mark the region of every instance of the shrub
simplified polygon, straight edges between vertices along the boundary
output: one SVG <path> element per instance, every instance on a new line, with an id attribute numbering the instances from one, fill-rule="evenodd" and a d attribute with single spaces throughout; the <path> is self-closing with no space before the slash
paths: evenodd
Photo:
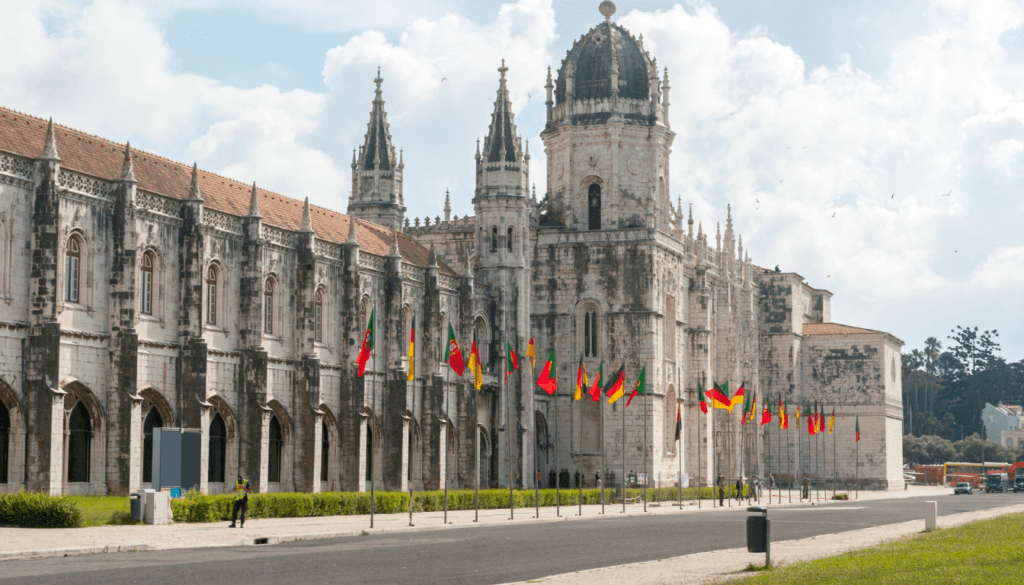
<path id="1" fill-rule="evenodd" d="M 843 493 L 841 494 L 837 494 L 833 495 L 832 499 L 835 500 L 841 500 L 845 501 L 849 499 L 848 495 L 847 493 Z"/>
<path id="2" fill-rule="evenodd" d="M 74 528 L 83 526 L 83 513 L 75 504 L 60 497 L 56 497 L 45 494 L 27 492 L 23 490 L 12 494 L 0 495 L 0 525 L 7 526 L 31 528 Z"/>

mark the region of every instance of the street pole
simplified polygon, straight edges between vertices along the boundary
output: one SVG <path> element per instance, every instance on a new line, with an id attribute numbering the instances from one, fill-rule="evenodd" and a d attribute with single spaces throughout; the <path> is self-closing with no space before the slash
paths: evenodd
<path id="1" fill-rule="evenodd" d="M 558 430 L 559 426 L 558 405 L 557 401 L 558 391 L 557 383 L 556 382 L 555 392 L 552 396 L 552 400 L 555 412 L 555 440 L 554 444 L 555 454 L 554 458 L 555 462 L 556 480 L 556 517 L 560 517 L 560 497 L 561 469 L 559 468 L 558 449 L 558 444 L 559 434 Z"/>
<path id="2" fill-rule="evenodd" d="M 695 416 L 698 422 L 697 425 L 697 461 L 698 465 L 696 474 L 697 492 L 696 497 L 698 505 L 698 509 L 702 509 L 702 495 L 701 491 L 702 485 L 702 473 L 701 452 L 702 448 L 701 435 L 701 419 L 699 418 L 702 411 L 698 411 Z M 700 391 L 700 384 L 698 384 L 698 395 Z M 700 396 L 698 396 L 698 405 L 700 402 Z M 706 419 L 703 423 L 707 423 Z"/>
<path id="3" fill-rule="evenodd" d="M 647 419 L 646 404 L 648 401 L 644 399 L 645 411 L 643 418 L 644 424 L 644 436 L 642 454 L 643 454 L 644 476 L 643 492 L 644 508 L 644 512 L 647 513 L 647 493 L 648 473 L 647 466 L 648 432 L 648 425 L 649 421 Z"/>
<path id="4" fill-rule="evenodd" d="M 415 422 L 416 418 L 415 409 L 415 381 L 410 386 L 412 397 L 412 408 L 410 414 L 410 438 L 415 438 Z M 413 527 L 413 505 L 414 495 L 413 478 L 408 473 L 409 497 L 409 526 Z M 410 463 L 414 462 L 414 455 L 410 447 L 408 454 Z M 410 362 L 409 367 L 414 369 L 414 364 Z M 415 465 L 409 465 L 410 470 Z"/>
<path id="5" fill-rule="evenodd" d="M 601 471 L 605 474 L 601 479 L 600 483 L 601 497 L 601 514 L 605 516 L 605 486 L 604 481 L 606 481 L 607 476 L 606 459 L 605 461 L 606 444 L 604 432 L 605 428 L 604 401 L 604 395 L 601 388 L 598 389 L 601 427 L 600 431 L 601 451 Z M 599 372 L 603 374 L 600 368 Z M 599 380 L 603 383 L 605 381 Z"/>
<path id="6" fill-rule="evenodd" d="M 791 437 L 787 431 L 787 473 L 790 477 L 788 484 L 788 495 L 789 503 L 792 503 L 792 485 L 794 477 L 792 473 L 792 444 Z M 788 418 L 788 411 L 787 413 L 787 420 Z M 781 499 L 781 493 L 780 495 L 780 501 Z"/>
<path id="7" fill-rule="evenodd" d="M 623 406 L 622 411 L 622 443 L 621 447 L 622 455 L 622 498 L 622 513 L 624 514 L 626 510 L 626 486 L 625 463 L 626 439 L 625 414 L 625 409 Z"/>
<path id="8" fill-rule="evenodd" d="M 676 441 L 678 472 L 677 495 L 677 504 L 680 510 L 682 506 L 681 499 L 682 483 L 681 479 L 682 471 L 682 460 L 683 456 L 682 451 L 682 434 L 680 430 L 680 436 Z M 677 398 L 677 412 L 681 412 L 681 399 Z M 681 425 L 681 415 L 680 413 L 680 427 Z"/>
<path id="9" fill-rule="evenodd" d="M 373 465 L 373 454 L 371 449 L 367 456 L 371 463 L 370 484 L 371 493 L 370 528 L 374 528 L 375 499 L 374 494 L 374 476 L 377 471 Z M 371 380 L 371 389 L 373 409 L 373 417 L 368 420 L 368 424 L 373 430 L 373 419 L 378 416 L 376 405 L 376 394 Z M 375 344 L 373 339 L 371 339 L 371 378 L 374 374 L 375 368 Z M 377 437 L 377 442 L 381 441 L 381 437 Z M 371 335 L 375 336 L 375 332 L 371 332 Z"/>
<path id="10" fill-rule="evenodd" d="M 502 331 L 505 342 L 505 363 L 503 369 L 505 370 L 504 383 L 506 395 L 507 413 L 506 429 L 508 434 L 507 439 L 507 449 L 509 472 L 510 514 L 510 520 L 514 520 L 514 471 L 512 455 L 512 443 L 514 435 L 511 423 L 511 410 L 512 406 L 511 393 L 507 378 L 509 373 L 508 370 L 508 348 L 511 346 L 507 336 L 505 317 L 506 311 L 502 311 Z"/>
<path id="11" fill-rule="evenodd" d="M 445 434 L 445 462 L 443 475 L 444 483 L 444 524 L 447 525 L 448 499 L 448 480 L 447 476 L 448 460 L 448 435 L 449 431 L 448 424 L 447 407 L 446 405 L 443 426 Z M 444 389 L 444 397 L 447 398 L 448 390 L 448 386 L 450 379 L 450 371 L 451 369 L 450 364 L 446 369 L 446 379 Z M 447 400 L 443 401 L 447 406 Z"/>

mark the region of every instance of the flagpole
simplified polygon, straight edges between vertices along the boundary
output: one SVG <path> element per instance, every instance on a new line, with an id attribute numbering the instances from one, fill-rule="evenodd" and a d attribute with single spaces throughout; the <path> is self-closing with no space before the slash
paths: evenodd
<path id="1" fill-rule="evenodd" d="M 625 407 L 622 408 L 622 423 L 623 439 L 621 448 L 622 454 L 622 507 L 623 505 L 622 513 L 624 514 L 626 510 L 626 486 L 625 463 L 626 439 L 625 412 Z M 624 368 L 621 374 L 624 380 Z"/>
<path id="2" fill-rule="evenodd" d="M 448 461 L 448 444 L 447 440 L 449 435 L 448 423 L 449 425 L 448 409 L 446 405 L 445 412 L 444 426 L 445 438 L 445 462 L 443 474 L 444 482 L 444 524 L 447 525 L 448 499 L 448 479 L 447 475 Z M 449 363 L 446 372 L 446 379 L 444 389 L 444 397 L 447 398 L 450 379 L 451 364 Z M 447 399 L 442 402 L 447 405 Z"/>
<path id="3" fill-rule="evenodd" d="M 557 382 L 556 385 L 555 391 L 552 396 L 555 412 L 555 432 L 556 436 L 555 445 L 555 460 L 556 482 L 556 517 L 560 517 L 560 497 L 561 469 L 559 468 L 558 455 L 559 421 L 557 399 L 558 393 Z M 556 382 L 557 380 L 557 369 L 556 371 Z"/>
<path id="4" fill-rule="evenodd" d="M 605 515 L 605 482 L 607 477 L 607 473 L 605 457 L 606 448 L 605 441 L 605 418 L 603 405 L 605 397 L 601 387 L 603 380 L 598 380 L 598 392 L 600 408 L 600 415 L 601 427 L 600 431 L 601 451 L 601 471 L 606 472 L 602 478 L 600 487 L 601 491 L 601 503 L 602 509 L 601 514 Z M 603 361 L 599 367 L 599 375 L 603 377 Z"/>
<path id="5" fill-rule="evenodd" d="M 767 467 L 768 475 L 772 477 L 771 469 L 772 470 L 770 455 L 770 436 L 771 424 L 765 434 L 767 441 L 767 450 L 766 457 L 768 462 Z M 768 482 L 769 490 L 769 496 L 768 503 L 771 504 L 772 503 L 773 493 L 772 495 L 773 487 L 772 482 Z M 771 402 L 769 398 L 766 403 L 770 406 Z"/>
<path id="6" fill-rule="evenodd" d="M 413 500 L 414 494 L 413 479 L 407 470 L 408 485 L 409 487 L 409 526 L 413 527 Z M 412 398 L 412 409 L 410 415 L 410 429 L 411 437 L 415 437 L 415 383 L 414 380 L 411 386 Z M 410 462 L 414 462 L 414 454 L 410 448 L 408 454 Z M 413 360 L 410 360 L 409 368 L 414 368 Z M 415 326 L 413 322 L 413 335 L 414 337 Z M 410 469 L 415 465 L 409 465 Z"/>
<path id="7" fill-rule="evenodd" d="M 507 421 L 506 428 L 508 433 L 507 440 L 507 449 L 509 473 L 510 509 L 510 520 L 514 520 L 514 471 L 512 455 L 513 428 L 511 424 L 511 404 L 512 406 L 511 393 L 507 379 L 509 373 L 508 366 L 510 342 L 508 339 L 506 327 L 506 314 L 504 310 L 502 313 L 502 331 L 506 341 L 504 370 L 505 368 L 504 383 L 506 395 L 507 411 Z"/>
<path id="8" fill-rule="evenodd" d="M 834 429 L 834 420 L 832 421 L 833 447 L 833 474 L 832 478 L 833 496 L 834 498 L 836 495 L 836 482 L 837 478 L 836 459 L 836 433 Z"/>
<path id="9" fill-rule="evenodd" d="M 680 510 L 682 506 L 681 499 L 682 483 L 681 479 L 682 471 L 682 448 L 681 417 L 681 399 L 677 397 L 677 413 L 679 413 L 679 418 L 680 432 L 679 437 L 676 442 L 678 470 L 677 497 L 677 503 Z"/>
<path id="10" fill-rule="evenodd" d="M 645 406 L 645 412 L 643 417 L 644 427 L 644 436 L 642 454 L 643 454 L 644 476 L 643 492 L 644 508 L 644 512 L 647 513 L 647 476 L 648 472 L 647 467 L 648 432 L 648 424 L 646 408 Z M 647 403 L 646 399 L 643 403 Z"/>
<path id="11" fill-rule="evenodd" d="M 790 475 L 790 480 L 788 483 L 788 495 L 789 503 L 792 503 L 792 484 L 795 476 L 792 473 L 792 444 L 791 437 L 788 432 L 788 428 L 787 429 L 787 450 L 787 474 Z M 787 422 L 786 426 L 788 427 L 788 413 L 787 411 Z M 781 493 L 780 495 L 780 501 L 781 499 Z"/>
<path id="12" fill-rule="evenodd" d="M 376 470 L 373 465 L 373 455 L 372 450 L 367 455 L 370 460 L 371 473 L 370 476 L 371 500 L 370 513 L 370 528 L 374 527 L 375 500 L 374 493 L 374 477 Z M 371 376 L 375 376 L 375 344 L 372 338 L 376 333 L 371 329 L 371 337 L 370 341 L 371 347 Z M 376 394 L 371 380 L 371 398 L 373 406 L 373 413 L 375 419 L 378 415 L 376 405 Z M 371 429 L 374 427 L 372 418 L 368 420 Z M 373 315 L 371 310 L 371 327 Z M 378 437 L 378 443 L 382 438 Z"/>
<path id="13" fill-rule="evenodd" d="M 855 472 L 855 499 L 859 499 L 859 440 L 856 440 L 856 449 Z M 857 420 L 856 424 L 859 426 L 859 412 L 857 416 Z"/>
<path id="14" fill-rule="evenodd" d="M 474 522 L 478 522 L 479 516 L 479 502 L 480 466 L 480 447 L 479 401 L 478 397 L 472 394 L 472 390 L 480 391 L 476 387 L 476 371 L 472 372 L 474 380 L 471 385 L 469 402 L 473 407 L 475 415 L 475 423 L 474 427 L 475 441 L 475 513 Z M 477 361 L 472 349 L 475 344 L 475 332 L 472 346 L 470 360 L 474 360 L 477 368 L 482 368 L 481 364 Z"/>
<path id="15" fill-rule="evenodd" d="M 701 425 L 699 415 L 701 412 L 696 413 L 697 425 L 697 461 L 698 465 L 696 474 L 697 490 L 696 498 L 698 503 L 698 509 L 702 509 L 702 495 L 701 490 L 702 486 L 701 475 L 702 471 L 701 456 L 702 443 L 701 442 Z M 700 402 L 700 394 L 701 390 L 700 383 L 702 375 L 698 375 L 698 406 Z"/>

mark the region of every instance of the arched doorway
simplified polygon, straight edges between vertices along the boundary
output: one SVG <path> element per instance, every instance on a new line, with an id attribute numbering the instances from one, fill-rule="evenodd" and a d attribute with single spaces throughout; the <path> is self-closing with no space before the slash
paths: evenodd
<path id="1" fill-rule="evenodd" d="M 331 444 L 330 437 L 330 432 L 326 422 L 326 420 L 322 420 L 321 435 L 321 461 L 320 482 L 326 482 L 329 480 L 330 459 L 330 448 Z"/>
<path id="2" fill-rule="evenodd" d="M 219 413 L 215 413 L 210 425 L 209 436 L 208 475 L 208 482 L 217 483 L 221 483 L 225 482 L 227 453 L 227 429 L 223 418 Z"/>
<path id="3" fill-rule="evenodd" d="M 541 486 L 545 487 L 547 474 L 551 465 L 549 458 L 549 449 L 551 445 L 546 419 L 540 411 L 535 411 L 535 457 L 537 470 L 536 468 L 535 472 L 541 472 Z"/>
<path id="4" fill-rule="evenodd" d="M 479 435 L 479 485 L 483 487 L 490 486 L 491 477 L 490 476 L 490 458 L 491 452 L 488 440 L 488 435 L 482 427 L 478 429 Z"/>
<path id="5" fill-rule="evenodd" d="M 454 488 L 458 485 L 459 469 L 458 453 L 459 453 L 457 438 L 453 422 L 449 418 L 447 426 L 447 442 L 446 477 L 449 488 Z"/>
<path id="6" fill-rule="evenodd" d="M 143 483 L 152 483 L 153 444 L 153 429 L 163 427 L 164 423 L 160 414 L 156 408 L 151 408 L 144 421 L 143 430 L 144 435 L 143 440 L 143 460 L 142 479 Z"/>
<path id="7" fill-rule="evenodd" d="M 366 453 L 365 458 L 366 462 L 365 469 L 365 476 L 364 480 L 367 482 L 371 482 L 374 476 L 374 454 L 375 450 L 374 431 L 372 419 L 367 421 L 366 442 Z"/>
<path id="8" fill-rule="evenodd" d="M 1 400 L 0 403 L 0 484 L 8 484 L 9 451 L 11 422 L 10 415 L 6 406 Z"/>
<path id="9" fill-rule="evenodd" d="M 280 423 L 276 415 L 271 417 L 269 429 L 268 468 L 268 482 L 273 483 L 281 482 L 281 463 L 284 441 L 283 435 Z"/>
<path id="10" fill-rule="evenodd" d="M 68 474 L 67 479 L 68 483 L 81 482 L 88 482 L 90 477 L 90 453 L 92 433 L 92 423 L 91 418 L 83 402 L 78 402 L 72 411 L 68 419 Z"/>

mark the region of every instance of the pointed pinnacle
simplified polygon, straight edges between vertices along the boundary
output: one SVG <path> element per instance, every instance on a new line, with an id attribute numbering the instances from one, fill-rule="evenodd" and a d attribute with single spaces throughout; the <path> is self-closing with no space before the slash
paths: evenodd
<path id="1" fill-rule="evenodd" d="M 255 217 L 261 217 L 258 202 L 258 198 L 256 185 L 255 180 L 252 186 L 251 197 L 248 215 Z"/>
<path id="2" fill-rule="evenodd" d="M 306 197 L 304 202 L 302 224 L 300 230 L 302 232 L 312 233 L 314 231 L 312 227 L 310 206 L 308 197 Z"/>
<path id="3" fill-rule="evenodd" d="M 41 158 L 53 160 L 61 160 L 57 152 L 54 129 L 51 117 L 48 123 L 47 132 L 43 152 Z"/>
<path id="4" fill-rule="evenodd" d="M 124 154 L 124 158 L 122 166 L 122 171 L 120 180 L 125 181 L 136 182 L 134 174 L 132 155 L 130 145 L 130 143 L 126 143 Z"/>
<path id="5" fill-rule="evenodd" d="M 392 240 L 391 247 L 389 255 L 391 257 L 401 257 L 399 246 L 398 235 L 398 230 L 393 228 L 392 233 Z"/>
<path id="6" fill-rule="evenodd" d="M 432 242 L 429 251 L 428 262 L 428 266 L 437 267 L 437 258 L 435 250 L 433 243 Z"/>
<path id="7" fill-rule="evenodd" d="M 194 164 L 191 177 L 190 192 L 190 198 L 195 199 L 202 200 L 202 197 L 198 182 L 198 170 L 197 163 Z"/>
<path id="8" fill-rule="evenodd" d="M 358 244 L 356 232 L 356 219 L 350 215 L 349 218 L 349 228 L 347 240 L 347 243 L 352 244 Z"/>

